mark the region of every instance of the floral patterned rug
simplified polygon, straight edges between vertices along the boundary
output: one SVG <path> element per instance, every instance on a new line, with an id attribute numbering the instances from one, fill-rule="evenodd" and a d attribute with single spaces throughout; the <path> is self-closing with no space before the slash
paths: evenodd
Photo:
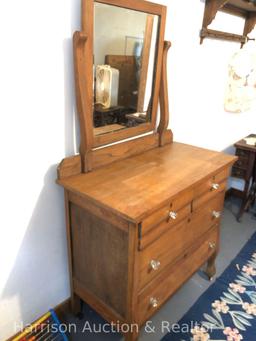
<path id="1" fill-rule="evenodd" d="M 163 341 L 256 341 L 256 232 L 219 278 L 204 292 L 193 306 L 177 324 L 172 326 L 171 332 L 164 336 Z"/>

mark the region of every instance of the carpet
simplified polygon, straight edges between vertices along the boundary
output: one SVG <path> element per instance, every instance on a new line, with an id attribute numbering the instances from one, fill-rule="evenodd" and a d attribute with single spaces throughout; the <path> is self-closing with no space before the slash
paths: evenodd
<path id="1" fill-rule="evenodd" d="M 256 341 L 256 232 L 246 244 L 239 253 L 222 274 L 199 298 L 196 302 L 178 323 L 173 325 L 169 333 L 163 337 L 161 341 Z"/>

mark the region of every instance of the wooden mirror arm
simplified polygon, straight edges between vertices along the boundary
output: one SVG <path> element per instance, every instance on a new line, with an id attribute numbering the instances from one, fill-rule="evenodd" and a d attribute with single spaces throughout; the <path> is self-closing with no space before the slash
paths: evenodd
<path id="1" fill-rule="evenodd" d="M 93 132 L 92 119 L 88 113 L 90 109 L 84 99 L 85 98 L 84 94 L 87 93 L 87 98 L 90 97 L 92 102 L 92 95 L 93 97 L 91 85 L 93 81 L 93 77 L 92 73 L 85 71 L 89 69 L 86 61 L 89 54 L 91 54 L 86 45 L 88 41 L 87 35 L 83 32 L 76 31 L 73 36 L 74 56 L 74 66 L 76 90 L 76 100 L 80 126 L 80 151 L 82 168 L 82 172 L 89 172 L 92 168 L 92 155 L 91 151 L 93 146 Z"/>
<path id="2" fill-rule="evenodd" d="M 162 65 L 162 71 L 160 89 L 159 99 L 160 103 L 160 122 L 158 127 L 159 139 L 159 145 L 162 146 L 166 144 L 166 142 L 170 143 L 173 139 L 173 135 L 171 130 L 168 131 L 168 134 L 166 134 L 169 122 L 169 110 L 168 91 L 167 70 L 167 57 L 169 49 L 171 46 L 171 42 L 169 41 L 165 41 L 164 43 L 164 47 Z M 168 141 L 166 141 L 167 136 L 168 137 Z"/>

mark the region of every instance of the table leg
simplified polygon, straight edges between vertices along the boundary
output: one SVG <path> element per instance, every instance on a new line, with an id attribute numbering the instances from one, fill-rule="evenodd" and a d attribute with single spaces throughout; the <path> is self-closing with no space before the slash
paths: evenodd
<path id="1" fill-rule="evenodd" d="M 249 185 L 250 181 L 247 180 L 245 184 L 244 190 L 243 193 L 242 203 L 238 214 L 237 217 L 237 221 L 240 222 L 241 222 L 241 218 L 244 212 L 248 202 L 248 195 Z"/>

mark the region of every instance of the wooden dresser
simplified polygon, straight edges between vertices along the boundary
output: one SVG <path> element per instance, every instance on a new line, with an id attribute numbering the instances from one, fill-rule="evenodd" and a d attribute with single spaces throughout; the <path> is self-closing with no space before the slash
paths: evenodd
<path id="1" fill-rule="evenodd" d="M 71 281 L 75 306 L 79 297 L 93 307 L 108 321 L 119 321 L 142 324 L 157 311 L 168 298 L 206 262 L 209 262 L 206 271 L 210 279 L 215 273 L 215 258 L 219 248 L 219 230 L 227 179 L 234 157 L 178 143 L 173 143 L 161 148 L 156 148 L 135 156 L 114 163 L 90 173 L 72 176 L 58 181 L 65 189 L 67 221 L 67 232 L 69 244 Z M 127 335 L 127 340 L 135 340 L 136 336 Z"/>
<path id="2" fill-rule="evenodd" d="M 79 117 L 81 142 L 79 155 L 64 159 L 58 167 L 58 182 L 65 190 L 66 223 L 67 229 L 72 308 L 74 313 L 79 312 L 81 299 L 89 304 L 108 321 L 131 326 L 125 337 L 126 341 L 137 341 L 140 327 L 206 262 L 206 272 L 210 279 L 215 273 L 215 260 L 219 247 L 219 230 L 227 179 L 232 165 L 237 158 L 229 155 L 174 142 L 172 131 L 168 130 L 169 114 L 167 76 L 167 52 L 172 44 L 164 40 L 166 13 L 166 7 L 143 0 L 82 0 L 82 31 L 74 33 L 74 52 L 77 104 Z M 93 49 L 93 36 L 96 35 L 95 45 L 102 37 L 97 37 L 97 14 L 104 13 L 112 18 L 105 23 L 105 32 L 112 31 L 112 24 L 117 32 L 118 15 L 125 16 L 128 22 L 137 22 L 138 28 L 145 22 L 145 32 L 138 89 L 138 105 L 136 111 L 143 113 L 145 106 L 147 114 L 143 122 L 137 122 L 137 126 L 120 129 L 103 133 L 92 124 L 96 105 L 92 89 L 103 89 L 105 85 L 93 87 L 93 60 L 98 60 L 97 49 Z M 152 51 L 155 51 L 155 61 L 148 67 L 151 60 Z M 104 43 L 108 48 L 112 41 L 107 41 L 104 35 Z M 127 89 L 127 99 L 135 97 Z M 160 105 L 160 117 L 157 121 L 158 102 Z M 128 28 L 125 36 L 132 36 Z M 124 73 L 122 83 L 126 82 Z M 130 108 L 134 108 L 134 102 Z"/>

